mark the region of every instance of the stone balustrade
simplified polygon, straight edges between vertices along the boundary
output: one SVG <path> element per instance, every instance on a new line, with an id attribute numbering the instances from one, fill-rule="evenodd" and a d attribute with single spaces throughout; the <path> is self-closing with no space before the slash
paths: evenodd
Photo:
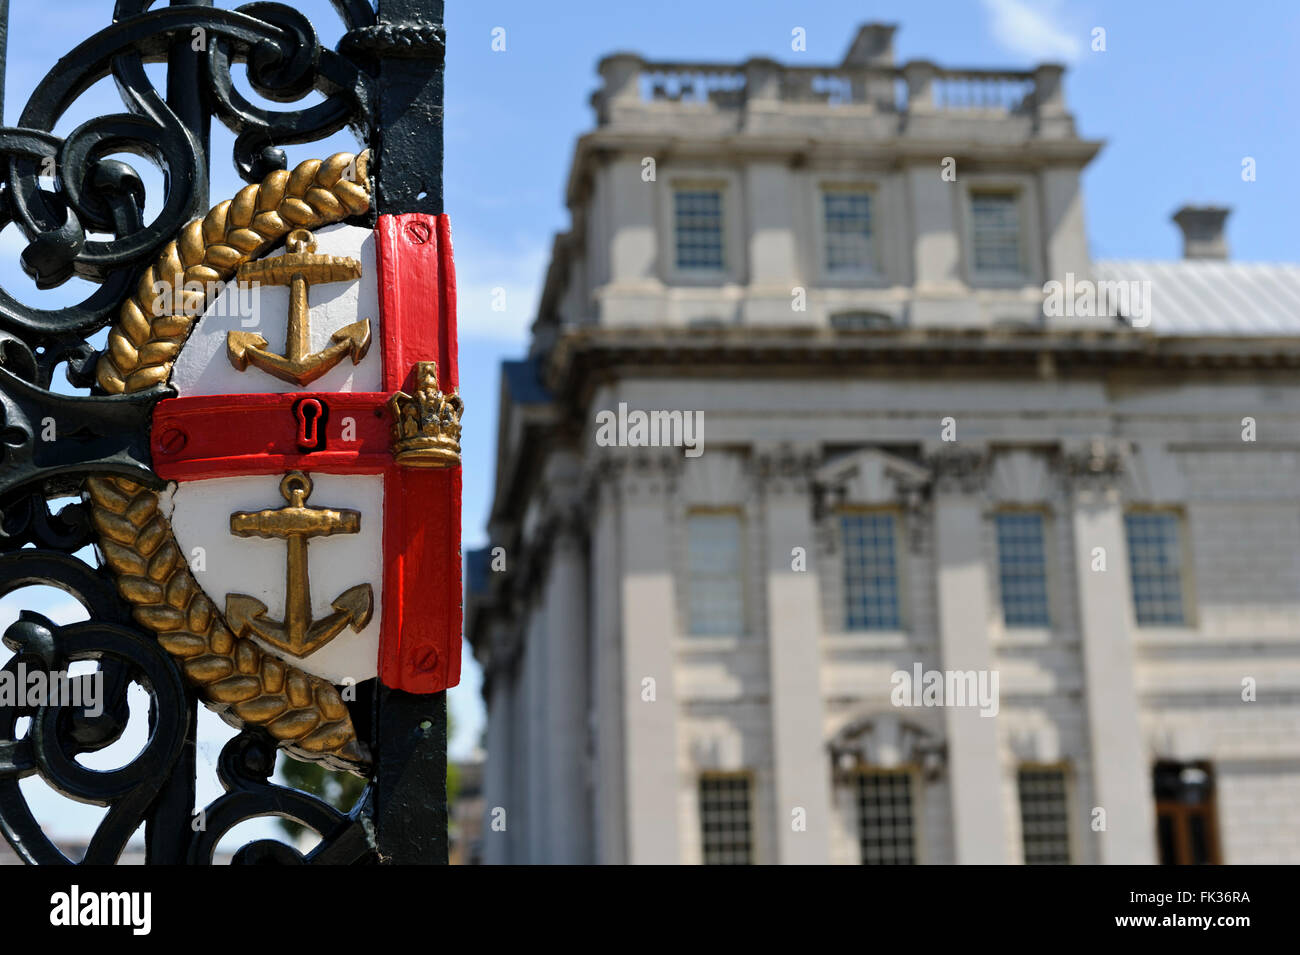
<path id="1" fill-rule="evenodd" d="M 827 111 L 841 111 L 841 119 L 873 114 L 888 118 L 901 132 L 929 133 L 925 121 L 934 117 L 948 123 L 974 119 L 984 122 L 1011 121 L 1022 123 L 1031 134 L 1054 137 L 1073 135 L 1073 126 L 1066 110 L 1061 83 L 1064 68 L 1049 63 L 1030 70 L 944 68 L 920 59 L 901 65 L 789 66 L 758 57 L 739 63 L 648 61 L 635 54 L 621 53 L 605 57 L 598 66 L 604 85 L 592 96 L 600 124 L 648 129 L 684 122 L 694 128 L 709 122 L 720 127 L 770 131 L 775 114 L 798 127 L 801 115 L 825 118 Z"/>

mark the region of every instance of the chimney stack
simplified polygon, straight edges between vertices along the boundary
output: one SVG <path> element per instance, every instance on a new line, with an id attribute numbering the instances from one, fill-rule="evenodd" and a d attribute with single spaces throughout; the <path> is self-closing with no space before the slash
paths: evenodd
<path id="1" fill-rule="evenodd" d="M 873 22 L 862 25 L 859 29 L 843 59 L 842 66 L 892 66 L 894 62 L 893 51 L 893 36 L 897 28 L 896 24 Z"/>
<path id="2" fill-rule="evenodd" d="M 1224 232 L 1225 221 L 1231 210 L 1227 207 L 1186 205 L 1180 209 L 1171 217 L 1183 232 L 1183 258 L 1191 260 L 1227 260 L 1229 253 Z"/>

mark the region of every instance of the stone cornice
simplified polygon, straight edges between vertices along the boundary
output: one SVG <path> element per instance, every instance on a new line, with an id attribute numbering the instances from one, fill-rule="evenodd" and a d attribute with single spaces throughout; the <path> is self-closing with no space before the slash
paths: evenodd
<path id="1" fill-rule="evenodd" d="M 1044 331 L 1003 329 L 971 330 L 905 328 L 850 333 L 824 327 L 792 328 L 741 327 L 701 329 L 660 327 L 648 328 L 586 328 L 565 333 L 556 343 L 547 362 L 546 384 L 556 392 L 573 394 L 588 374 L 628 366 L 702 370 L 712 374 L 728 364 L 751 370 L 778 364 L 788 374 L 824 375 L 827 364 L 841 370 L 887 363 L 893 366 L 915 365 L 933 371 L 935 364 L 1021 369 L 1038 375 L 1043 355 L 1049 356 L 1057 374 L 1151 368 L 1232 370 L 1285 369 L 1300 368 L 1300 338 L 1214 337 L 1161 337 L 1133 329 Z"/>
<path id="2" fill-rule="evenodd" d="M 578 138 L 566 186 L 566 199 L 571 209 L 582 202 L 593 165 L 602 155 L 655 156 L 660 162 L 672 159 L 764 159 L 805 162 L 815 158 L 846 158 L 891 168 L 945 156 L 958 156 L 967 162 L 1013 163 L 1017 165 L 1069 165 L 1082 167 L 1092 160 L 1104 145 L 1104 141 L 1073 138 L 1012 137 L 1006 140 L 974 138 L 940 139 L 922 135 L 902 135 L 880 138 L 846 135 L 839 139 L 820 130 L 815 137 L 797 128 L 786 134 L 770 132 L 746 132 L 735 128 L 693 132 L 688 136 L 673 135 L 669 129 L 652 129 L 643 124 L 636 126 L 611 125 L 594 130 Z M 654 111 L 646 111 L 647 118 L 655 118 Z M 671 115 L 663 115 L 663 121 L 672 121 Z"/>

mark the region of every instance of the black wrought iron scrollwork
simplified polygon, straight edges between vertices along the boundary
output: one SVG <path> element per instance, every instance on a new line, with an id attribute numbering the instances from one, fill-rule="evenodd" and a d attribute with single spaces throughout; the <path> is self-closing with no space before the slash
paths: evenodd
<path id="1" fill-rule="evenodd" d="M 287 165 L 283 146 L 316 141 L 350 127 L 364 144 L 375 136 L 379 44 L 406 44 L 423 57 L 441 46 L 441 26 L 417 24 L 385 32 L 369 0 L 330 0 L 345 29 L 337 50 L 323 47 L 311 22 L 289 3 L 254 2 L 226 10 L 202 1 L 164 5 L 158 0 L 117 0 L 104 27 L 71 50 L 37 85 L 14 126 L 0 126 L 0 229 L 13 224 L 26 238 L 21 267 L 41 291 L 80 277 L 97 285 L 91 294 L 78 304 L 46 309 L 27 305 L 0 287 L 0 596 L 36 584 L 58 587 L 78 599 L 92 619 L 64 627 L 28 610 L 4 632 L 4 643 L 16 654 L 3 669 L 56 673 L 77 662 L 92 661 L 106 688 L 102 714 L 67 705 L 0 705 L 0 830 L 28 863 L 73 863 L 41 830 L 18 783 L 36 773 L 64 796 L 109 807 L 84 856 L 86 863 L 114 862 L 142 822 L 147 823 L 150 861 L 209 862 L 222 835 L 247 818 L 285 815 L 322 834 L 322 844 L 306 857 L 286 845 L 256 841 L 235 854 L 237 863 L 355 862 L 374 858 L 360 823 L 316 798 L 269 782 L 276 750 L 254 731 L 241 732 L 222 752 L 219 775 L 228 792 L 203 810 L 208 826 L 197 833 L 190 824 L 193 789 L 170 781 L 193 771 L 194 698 L 168 655 L 134 625 L 105 573 L 74 555 L 95 541 L 80 498 L 86 476 L 110 473 L 155 486 L 146 437 L 149 416 L 166 387 L 132 395 L 105 396 L 94 382 L 95 335 L 112 323 L 145 264 L 187 221 L 208 211 L 208 126 L 214 118 L 236 133 L 232 160 L 241 178 L 252 183 Z M 150 701 L 149 742 L 128 764 L 110 771 L 89 770 L 77 760 L 118 740 L 127 724 L 127 689 L 133 682 L 146 689 Z M 91 85 L 111 76 L 120 94 L 123 109 L 85 121 L 63 137 L 52 132 Z M 147 222 L 145 180 L 123 156 L 138 157 L 164 173 L 158 213 Z M 144 67 L 166 62 L 169 87 L 157 90 Z M 236 88 L 233 70 L 241 63 L 260 104 Z M 7 27 L 7 1 L 0 0 L 0 38 Z M 297 106 L 315 92 L 321 100 Z"/>
<path id="2" fill-rule="evenodd" d="M 79 500 L 65 504 L 55 512 L 50 505 L 50 501 L 42 491 L 17 491 L 0 504 L 0 540 L 7 550 L 30 543 L 40 548 L 48 548 L 63 552 L 73 552 L 92 543 L 93 535 L 88 513 L 85 504 Z"/>
<path id="3" fill-rule="evenodd" d="M 88 565 L 66 554 L 39 550 L 13 553 L 0 557 L 0 595 L 30 584 L 53 584 L 71 593 L 93 614 L 91 621 L 60 627 L 38 613 L 26 611 L 4 632 L 3 641 L 15 654 L 3 669 L 10 687 L 30 685 L 30 673 L 43 673 L 48 688 L 76 662 L 96 661 L 99 692 L 81 694 L 76 706 L 46 689 L 47 698 L 32 706 L 21 700 L 0 705 L 0 829 L 25 861 L 36 864 L 113 864 L 144 818 L 184 745 L 186 694 L 178 670 L 154 640 L 122 622 L 126 614 L 108 580 Z M 83 860 L 70 860 L 42 829 L 18 785 L 21 779 L 36 774 L 60 793 L 75 800 L 106 806 L 110 809 L 90 840 Z M 154 727 L 142 751 L 121 768 L 107 771 L 87 768 L 77 760 L 81 755 L 103 749 L 121 738 L 130 717 L 126 691 L 135 682 L 149 692 Z M 26 734 L 19 737 L 16 726 L 23 717 L 30 721 Z M 74 679 L 91 680 L 89 673 Z"/>
<path id="4" fill-rule="evenodd" d="M 4 189 L 6 222 L 16 222 L 31 242 L 23 256 L 25 269 L 45 288 L 76 275 L 99 283 L 147 259 L 189 219 L 205 212 L 207 156 L 194 130 L 188 128 L 147 77 L 144 64 L 167 61 L 175 44 L 199 42 L 207 51 L 206 90 L 192 89 L 189 96 L 213 104 L 214 114 L 237 134 L 234 162 L 248 182 L 265 175 L 266 150 L 323 138 L 351 124 L 364 135 L 369 117 L 370 79 L 362 68 L 337 52 L 320 47 L 310 21 L 289 5 L 272 2 L 249 3 L 234 10 L 184 5 L 151 10 L 151 0 L 119 0 L 115 23 L 81 43 L 38 85 L 14 129 L 0 129 L 0 152 L 9 167 Z M 0 311 L 0 327 L 17 332 L 65 334 L 104 326 L 122 295 L 96 295 L 79 307 L 52 314 L 31 313 L 10 299 Z M 126 111 L 89 120 L 60 140 L 49 133 L 80 95 L 98 80 L 111 76 L 121 92 Z M 107 156 L 121 153 L 137 154 L 165 171 L 167 183 L 162 209 L 151 223 L 140 222 L 145 191 L 133 169 Z M 278 103 L 294 102 L 314 91 L 324 94 L 324 101 L 293 112 L 258 108 L 235 89 L 231 66 L 245 62 L 249 82 L 258 94 Z M 349 29 L 366 25 L 366 4 L 340 4 Z M 57 193 L 41 187 L 41 176 L 56 176 L 62 187 Z M 91 231 L 111 233 L 109 241 L 87 238 Z"/>
<path id="5" fill-rule="evenodd" d="M 191 842 L 187 861 L 191 864 L 210 864 L 221 838 L 235 826 L 251 819 L 275 816 L 291 819 L 321 835 L 320 843 L 305 855 L 297 849 L 275 840 L 258 840 L 241 847 L 231 860 L 235 864 L 351 864 L 374 861 L 375 854 L 360 820 L 360 809 L 348 816 L 323 801 L 306 793 L 268 782 L 275 763 L 275 749 L 263 736 L 246 730 L 228 742 L 219 757 L 218 774 L 226 793 L 201 811 L 202 823 Z"/>
<path id="6" fill-rule="evenodd" d="M 24 860 L 32 864 L 112 864 L 154 809 L 187 744 L 189 698 L 178 669 L 152 637 L 132 627 L 109 579 L 77 558 L 50 550 L 25 550 L 0 557 L 0 596 L 32 584 L 56 585 L 76 598 L 92 616 L 91 621 L 59 627 L 43 615 L 27 610 L 4 632 L 3 641 L 15 654 L 0 673 L 13 686 L 30 682 L 30 674 L 40 672 L 50 688 L 77 662 L 95 661 L 101 686 L 90 704 L 54 700 L 34 706 L 0 702 L 0 830 Z M 226 744 L 219 761 L 219 778 L 228 792 L 193 817 L 203 822 L 193 826 L 188 811 L 180 821 L 190 840 L 186 858 L 191 864 L 210 864 L 220 838 L 238 823 L 265 816 L 284 816 L 320 833 L 323 841 L 307 856 L 284 844 L 260 839 L 238 850 L 233 862 L 255 864 L 350 863 L 373 861 L 374 853 L 357 812 L 348 817 L 317 797 L 268 782 L 275 763 L 275 747 L 262 735 L 246 730 Z M 67 798 L 108 807 L 81 860 L 72 859 L 43 832 L 18 783 L 34 773 Z M 121 738 L 130 718 L 126 692 L 133 682 L 149 693 L 150 731 L 145 747 L 123 766 L 107 771 L 82 766 L 77 757 L 104 749 Z M 65 530 L 63 540 L 76 543 L 82 535 Z M 27 718 L 28 730 L 20 736 L 17 723 Z M 81 521 L 69 516 L 64 523 L 73 528 Z M 88 673 L 71 679 L 91 680 Z M 167 833 L 171 842 L 181 833 Z"/>
<path id="7" fill-rule="evenodd" d="M 209 50 L 208 77 L 218 117 L 237 133 L 234 153 L 235 165 L 246 182 L 257 182 L 276 168 L 285 168 L 286 160 L 278 145 L 306 142 L 323 138 L 350 125 L 356 126 L 370 116 L 370 79 L 357 65 L 338 53 L 318 46 L 310 22 L 294 9 L 278 3 L 257 2 L 238 9 L 257 16 L 292 40 L 287 49 L 267 41 L 251 47 L 220 38 Z M 297 112 L 272 111 L 254 106 L 234 86 L 230 67 L 237 57 L 247 61 L 249 83 L 260 96 L 279 102 L 298 100 L 314 89 L 326 94 L 325 101 Z"/>

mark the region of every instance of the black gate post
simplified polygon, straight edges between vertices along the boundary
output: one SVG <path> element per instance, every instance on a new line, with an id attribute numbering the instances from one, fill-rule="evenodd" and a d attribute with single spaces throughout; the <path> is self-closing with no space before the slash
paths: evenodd
<path id="1" fill-rule="evenodd" d="M 442 0 L 379 0 L 377 23 L 370 36 L 380 62 L 377 89 L 378 102 L 373 143 L 376 210 L 379 214 L 419 213 L 442 214 L 444 7 Z M 446 864 L 448 859 L 446 778 L 447 774 L 446 693 L 415 695 L 381 686 L 377 694 L 374 726 L 375 778 L 374 822 L 380 861 L 392 864 Z"/>

